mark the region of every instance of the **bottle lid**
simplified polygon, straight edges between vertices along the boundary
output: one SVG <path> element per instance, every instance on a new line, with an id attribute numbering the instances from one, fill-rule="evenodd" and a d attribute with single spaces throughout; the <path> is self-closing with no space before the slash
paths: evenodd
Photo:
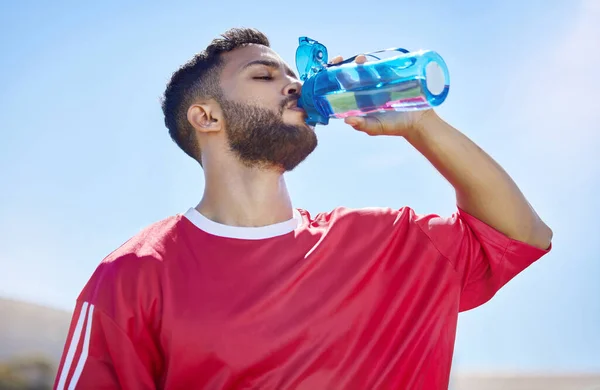
<path id="1" fill-rule="evenodd" d="M 320 71 L 327 66 L 328 58 L 328 53 L 326 47 L 322 44 L 314 40 L 307 37 L 299 37 L 299 45 L 296 52 L 296 66 L 301 80 L 305 81 Z"/>

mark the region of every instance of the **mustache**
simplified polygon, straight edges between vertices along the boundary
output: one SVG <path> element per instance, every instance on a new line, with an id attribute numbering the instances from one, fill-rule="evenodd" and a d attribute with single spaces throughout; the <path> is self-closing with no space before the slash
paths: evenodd
<path id="1" fill-rule="evenodd" d="M 289 104 L 292 102 L 298 101 L 300 96 L 299 94 L 294 94 L 296 95 L 290 95 L 288 96 L 284 99 L 283 100 L 280 105 L 280 111 L 283 112 L 283 111 L 287 106 Z"/>

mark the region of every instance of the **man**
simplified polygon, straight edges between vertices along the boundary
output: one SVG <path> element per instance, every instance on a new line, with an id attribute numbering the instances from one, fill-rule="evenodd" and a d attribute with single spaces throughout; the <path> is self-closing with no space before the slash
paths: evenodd
<path id="1" fill-rule="evenodd" d="M 267 38 L 257 30 L 233 28 L 176 72 L 166 88 L 163 105 L 165 122 L 174 141 L 203 167 L 206 186 L 198 206 L 149 226 L 103 260 L 79 296 L 55 383 L 55 389 L 445 389 L 448 385 L 458 313 L 484 304 L 507 282 L 550 250 L 552 232 L 538 217 L 507 173 L 465 136 L 430 111 L 390 114 L 344 120 L 355 129 L 370 134 L 402 137 L 427 158 L 456 189 L 458 212 L 449 218 L 417 214 L 411 209 L 372 208 L 355 210 L 341 207 L 318 215 L 293 207 L 282 175 L 302 162 L 318 145 L 314 130 L 305 124 L 305 113 L 295 105 L 302 87 L 293 72 L 269 46 Z"/>

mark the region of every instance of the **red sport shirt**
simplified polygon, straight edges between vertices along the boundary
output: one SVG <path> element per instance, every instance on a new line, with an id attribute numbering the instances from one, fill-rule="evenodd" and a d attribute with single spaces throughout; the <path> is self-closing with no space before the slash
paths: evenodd
<path id="1" fill-rule="evenodd" d="M 192 208 L 182 215 L 171 216 L 146 228 L 102 261 L 78 297 L 54 389 L 312 389 L 444 389 L 448 387 L 458 314 L 487 302 L 502 286 L 551 249 L 542 250 L 511 239 L 459 209 L 454 216 L 418 215 L 411 209 L 366 208 L 357 210 L 342 208 L 312 216 L 304 210 L 295 210 L 294 219 L 274 225 L 255 228 L 232 227 L 214 223 Z"/>

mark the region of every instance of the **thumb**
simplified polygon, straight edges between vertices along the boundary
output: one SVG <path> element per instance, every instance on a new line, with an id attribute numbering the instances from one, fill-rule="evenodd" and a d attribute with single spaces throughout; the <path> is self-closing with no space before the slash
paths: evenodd
<path id="1" fill-rule="evenodd" d="M 383 125 L 380 120 L 375 117 L 371 116 L 365 117 L 349 117 L 345 118 L 345 123 L 351 126 L 356 130 L 364 132 L 370 135 L 379 135 L 384 134 L 384 130 Z"/>

